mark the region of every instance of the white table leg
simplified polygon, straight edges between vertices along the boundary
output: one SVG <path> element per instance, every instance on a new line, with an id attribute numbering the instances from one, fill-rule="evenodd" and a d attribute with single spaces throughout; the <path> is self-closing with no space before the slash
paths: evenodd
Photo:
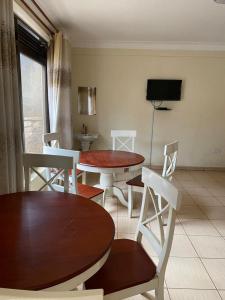
<path id="1" fill-rule="evenodd" d="M 127 200 L 126 200 L 122 191 L 120 188 L 114 186 L 113 189 L 113 195 L 115 195 L 122 204 L 127 207 L 128 205 Z"/>
<path id="2" fill-rule="evenodd" d="M 121 189 L 117 187 L 113 186 L 113 174 L 109 174 L 101 173 L 100 176 L 100 184 L 94 186 L 101 188 L 105 190 L 105 193 L 107 193 L 107 195 L 112 196 L 112 195 L 116 196 L 119 200 L 124 206 L 128 206 L 127 201 L 125 198 L 123 193 Z"/>
<path id="3" fill-rule="evenodd" d="M 107 174 L 101 173 L 100 176 L 100 187 L 105 190 L 106 195 L 111 196 L 113 195 L 113 174 Z"/>

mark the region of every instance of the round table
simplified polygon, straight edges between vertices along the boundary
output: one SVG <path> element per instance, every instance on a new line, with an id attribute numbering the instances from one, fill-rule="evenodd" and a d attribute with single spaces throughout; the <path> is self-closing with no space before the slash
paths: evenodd
<path id="1" fill-rule="evenodd" d="M 97 150 L 95 151 L 87 151 L 81 152 L 80 161 L 77 167 L 81 170 L 89 172 L 100 173 L 100 184 L 96 185 L 108 192 L 109 191 L 118 198 L 123 205 L 127 206 L 127 202 L 121 189 L 113 185 L 113 173 L 121 173 L 133 171 L 139 169 L 144 161 L 144 157 L 141 155 L 136 153 L 124 151 L 110 150 Z"/>
<path id="2" fill-rule="evenodd" d="M 50 289 L 53 290 L 71 290 L 81 283 L 85 281 L 100 269 L 105 262 L 109 254 L 115 231 L 115 227 L 111 216 L 101 206 L 90 200 L 73 194 L 56 192 L 23 192 L 19 193 L 0 195 L 0 239 L 1 243 L 0 250 L 0 288 L 6 288 L 32 290 Z"/>

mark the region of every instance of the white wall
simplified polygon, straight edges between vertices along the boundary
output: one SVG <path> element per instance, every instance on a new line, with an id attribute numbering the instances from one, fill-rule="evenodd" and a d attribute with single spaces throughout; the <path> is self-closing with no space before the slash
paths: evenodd
<path id="1" fill-rule="evenodd" d="M 146 87 L 148 78 L 167 78 L 183 80 L 183 99 L 179 102 L 166 103 L 173 111 L 157 111 L 155 117 L 155 132 L 153 144 L 153 163 L 158 166 L 162 161 L 162 148 L 164 144 L 176 139 L 180 141 L 178 165 L 183 166 L 210 167 L 225 167 L 225 52 L 170 52 L 143 50 L 90 49 L 77 49 L 73 48 L 72 55 L 74 118 L 74 132 L 79 132 L 84 122 L 90 131 L 99 133 L 100 137 L 94 146 L 98 149 L 111 149 L 110 129 L 137 129 L 136 152 L 144 155 L 147 161 L 149 161 L 152 113 L 153 109 L 150 102 L 146 101 Z M 97 86 L 97 116 L 82 116 L 77 113 L 77 86 Z"/>

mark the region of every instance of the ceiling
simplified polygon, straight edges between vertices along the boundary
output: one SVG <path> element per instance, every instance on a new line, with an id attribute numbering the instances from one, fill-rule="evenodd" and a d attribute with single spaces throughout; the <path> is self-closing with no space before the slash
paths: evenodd
<path id="1" fill-rule="evenodd" d="M 188 49 L 225 50 L 225 5 L 215 3 L 213 0 L 56 0 L 35 0 L 58 28 L 67 34 L 73 46 L 82 47 L 107 47 L 130 48 L 149 48 Z"/>

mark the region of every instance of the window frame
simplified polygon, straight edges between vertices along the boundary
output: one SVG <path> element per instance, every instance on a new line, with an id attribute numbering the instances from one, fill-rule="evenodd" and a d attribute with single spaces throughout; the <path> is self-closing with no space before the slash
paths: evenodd
<path id="1" fill-rule="evenodd" d="M 14 17 L 15 27 L 16 46 L 17 60 L 18 69 L 19 89 L 20 96 L 21 116 L 22 129 L 23 143 L 23 148 L 25 151 L 25 144 L 24 123 L 23 108 L 22 91 L 21 72 L 20 53 L 39 63 L 44 67 L 44 71 L 45 75 L 44 80 L 45 84 L 44 99 L 44 128 L 45 132 L 49 132 L 50 130 L 49 108 L 48 103 L 48 95 L 47 60 L 47 54 L 48 42 L 46 41 L 31 28 L 21 19 L 15 15 Z"/>

